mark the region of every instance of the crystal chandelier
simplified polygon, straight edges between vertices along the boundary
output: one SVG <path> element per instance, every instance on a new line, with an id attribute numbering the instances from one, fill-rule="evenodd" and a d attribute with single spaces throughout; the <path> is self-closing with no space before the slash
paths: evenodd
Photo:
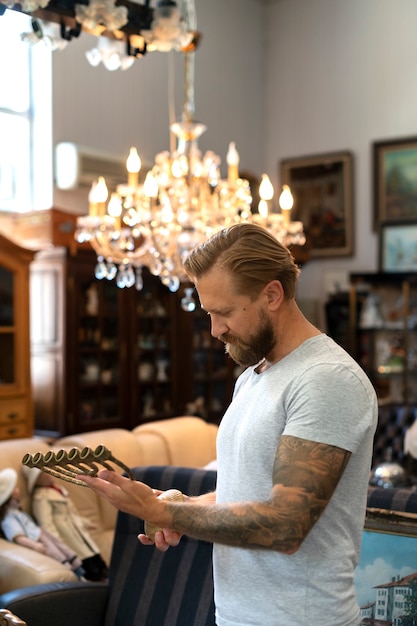
<path id="1" fill-rule="evenodd" d="M 238 175 L 239 156 L 234 143 L 230 143 L 227 158 L 228 172 L 226 180 L 221 178 L 220 169 L 221 158 L 212 151 L 202 154 L 198 147 L 198 139 L 206 129 L 203 124 L 193 121 L 194 108 L 194 73 L 195 51 L 198 34 L 194 29 L 195 37 L 184 51 L 185 93 L 182 120 L 171 125 L 171 132 L 176 136 L 177 146 L 173 153 L 163 152 L 156 156 L 154 165 L 147 173 L 143 184 L 139 184 L 140 158 L 135 148 L 131 149 L 126 164 L 128 175 L 127 184 L 119 185 L 110 197 L 104 178 L 100 177 L 93 185 L 89 198 L 89 215 L 78 217 L 75 237 L 79 243 L 90 242 L 98 257 L 95 273 L 97 279 L 115 279 L 119 288 L 136 286 L 139 291 L 143 286 L 141 269 L 145 266 L 173 292 L 178 290 L 182 281 L 188 281 L 181 265 L 189 252 L 218 230 L 238 222 L 251 222 L 264 226 L 286 246 L 305 243 L 302 222 L 291 221 L 290 216 L 293 201 L 289 186 L 284 186 L 279 202 L 281 211 L 272 210 L 273 187 L 267 175 L 263 173 L 259 193 L 261 199 L 257 211 L 251 210 L 252 199 L 249 182 Z"/>

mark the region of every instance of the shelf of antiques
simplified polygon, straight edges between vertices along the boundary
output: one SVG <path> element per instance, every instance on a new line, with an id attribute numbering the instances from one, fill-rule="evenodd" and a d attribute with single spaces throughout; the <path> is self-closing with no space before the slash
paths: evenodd
<path id="1" fill-rule="evenodd" d="M 183 366 L 187 374 L 183 389 L 186 401 L 185 410 L 188 413 L 201 416 L 208 421 L 218 424 L 231 399 L 235 380 L 242 370 L 225 352 L 224 344 L 210 334 L 210 317 L 199 307 L 197 294 L 194 292 L 194 297 L 197 302 L 196 310 L 192 313 L 182 312 L 180 323 L 182 327 L 182 335 L 189 343 L 189 347 L 183 346 L 188 362 Z"/>
<path id="2" fill-rule="evenodd" d="M 357 273 L 350 276 L 351 288 L 350 292 L 351 334 L 352 353 L 368 374 L 375 386 L 380 403 L 415 403 L 417 399 L 417 274 L 371 273 L 361 274 Z"/>
<path id="3" fill-rule="evenodd" d="M 131 289 L 128 294 L 131 298 L 132 304 L 130 308 L 132 315 L 130 326 L 132 337 L 131 351 L 132 363 L 130 374 L 130 386 L 137 390 L 132 396 L 132 414 L 136 422 L 168 418 L 179 414 L 179 395 L 178 384 L 179 370 L 176 351 L 177 343 L 177 299 L 159 280 L 143 269 L 143 289 L 139 291 Z"/>

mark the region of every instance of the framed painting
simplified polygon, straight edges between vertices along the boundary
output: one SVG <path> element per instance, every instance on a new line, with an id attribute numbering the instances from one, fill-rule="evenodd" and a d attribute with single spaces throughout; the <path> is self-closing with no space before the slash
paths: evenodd
<path id="1" fill-rule="evenodd" d="M 417 515 L 398 513 L 385 510 L 368 509 L 363 534 L 361 556 L 355 575 L 355 586 L 361 613 L 361 624 L 379 623 L 406 626 L 414 626 L 417 622 Z"/>
<path id="2" fill-rule="evenodd" d="M 380 225 L 379 250 L 379 260 L 380 270 L 384 272 L 417 272 L 417 223 L 408 223 L 401 222 L 397 223 L 385 223 Z"/>
<path id="3" fill-rule="evenodd" d="M 282 183 L 290 186 L 294 201 L 291 218 L 302 222 L 304 227 L 311 258 L 346 256 L 351 256 L 353 252 L 353 172 L 352 155 L 348 152 L 339 152 L 320 155 L 283 160 L 280 165 Z"/>
<path id="4" fill-rule="evenodd" d="M 374 206 L 374 227 L 377 231 L 381 223 L 397 221 L 417 221 L 417 137 L 404 139 L 373 142 Z"/>

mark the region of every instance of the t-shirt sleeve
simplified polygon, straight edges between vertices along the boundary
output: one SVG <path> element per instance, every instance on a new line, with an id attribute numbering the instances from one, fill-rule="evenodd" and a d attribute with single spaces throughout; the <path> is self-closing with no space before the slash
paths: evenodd
<path id="1" fill-rule="evenodd" d="M 370 397 L 370 391 L 355 371 L 339 364 L 319 364 L 308 369 L 294 384 L 287 397 L 287 420 L 283 434 L 289 435 L 336 446 L 352 452 L 356 451 L 367 429 L 373 428 L 375 400 Z"/>

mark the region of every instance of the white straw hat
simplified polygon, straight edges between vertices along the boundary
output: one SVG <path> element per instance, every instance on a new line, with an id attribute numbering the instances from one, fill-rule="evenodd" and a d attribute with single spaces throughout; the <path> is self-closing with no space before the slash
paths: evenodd
<path id="1" fill-rule="evenodd" d="M 22 473 L 27 483 L 27 487 L 30 494 L 31 494 L 42 470 L 36 467 L 29 467 L 25 465 L 22 465 Z"/>
<path id="2" fill-rule="evenodd" d="M 0 507 L 9 500 L 15 488 L 17 481 L 17 473 L 13 468 L 7 468 L 0 471 Z"/>

